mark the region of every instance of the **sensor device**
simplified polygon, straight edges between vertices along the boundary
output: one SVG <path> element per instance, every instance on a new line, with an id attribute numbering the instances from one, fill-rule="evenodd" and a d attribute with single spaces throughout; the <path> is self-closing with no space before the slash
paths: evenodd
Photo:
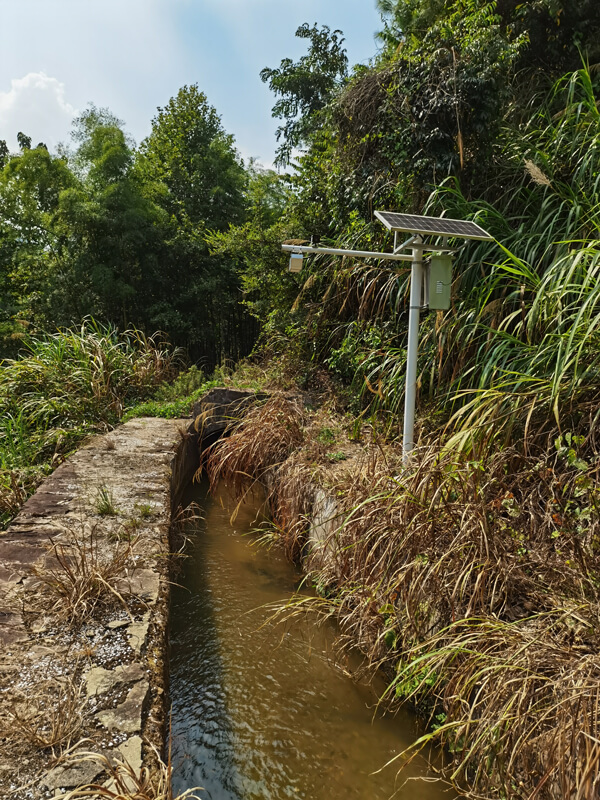
<path id="1" fill-rule="evenodd" d="M 452 260 L 451 256 L 442 254 L 432 254 L 428 270 L 428 305 L 430 310 L 446 310 L 450 308 L 451 304 Z"/>
<path id="2" fill-rule="evenodd" d="M 303 253 L 291 253 L 289 264 L 289 272 L 295 273 L 299 273 L 301 271 L 303 263 Z"/>

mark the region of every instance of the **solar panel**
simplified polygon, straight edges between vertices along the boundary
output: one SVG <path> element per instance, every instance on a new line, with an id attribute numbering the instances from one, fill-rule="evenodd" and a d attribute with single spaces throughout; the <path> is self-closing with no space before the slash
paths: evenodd
<path id="1" fill-rule="evenodd" d="M 492 236 L 474 222 L 461 220 L 405 214 L 390 212 L 375 211 L 375 216 L 390 230 L 416 234 L 450 236 L 454 236 L 467 239 L 492 240 Z"/>

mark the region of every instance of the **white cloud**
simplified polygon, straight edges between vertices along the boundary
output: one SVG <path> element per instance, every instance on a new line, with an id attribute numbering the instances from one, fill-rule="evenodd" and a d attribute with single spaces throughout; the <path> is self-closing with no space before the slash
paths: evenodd
<path id="1" fill-rule="evenodd" d="M 60 81 L 41 72 L 31 72 L 21 78 L 12 79 L 9 91 L 0 91 L 0 139 L 6 139 L 8 145 L 11 150 L 17 150 L 17 133 L 21 131 L 31 137 L 33 146 L 43 140 L 52 151 L 60 141 L 67 141 L 71 123 L 76 111 L 66 100 L 65 87 Z"/>

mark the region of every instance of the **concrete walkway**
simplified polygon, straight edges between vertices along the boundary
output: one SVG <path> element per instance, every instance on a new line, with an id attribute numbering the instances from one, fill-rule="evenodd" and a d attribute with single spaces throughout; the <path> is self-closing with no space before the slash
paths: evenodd
<path id="1" fill-rule="evenodd" d="M 134 419 L 107 435 L 95 437 L 58 468 L 27 503 L 6 532 L 0 534 L 0 797 L 20 800 L 52 797 L 69 788 L 105 778 L 98 763 L 67 764 L 63 752 L 85 737 L 84 749 L 126 758 L 136 770 L 151 757 L 151 744 L 162 751 L 165 732 L 169 548 L 172 493 L 171 470 L 175 469 L 175 503 L 182 485 L 191 477 L 174 457 L 190 420 Z"/>

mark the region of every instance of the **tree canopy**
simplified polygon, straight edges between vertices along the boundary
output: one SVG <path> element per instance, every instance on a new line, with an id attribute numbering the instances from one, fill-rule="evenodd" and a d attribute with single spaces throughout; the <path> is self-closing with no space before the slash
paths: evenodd
<path id="1" fill-rule="evenodd" d="M 193 356 L 213 365 L 225 356 L 236 357 L 250 348 L 255 332 L 240 303 L 239 279 L 230 259 L 210 256 L 204 235 L 210 230 L 222 230 L 245 219 L 247 174 L 235 149 L 233 137 L 225 132 L 217 113 L 197 86 L 185 86 L 154 118 L 150 135 L 138 149 L 112 112 L 91 106 L 73 121 L 72 148 L 63 148 L 60 155 L 51 155 L 43 144 L 32 149 L 29 137 L 19 133 L 20 152 L 11 154 L 5 144 L 0 150 L 3 165 L 0 175 L 0 278 L 3 286 L 2 303 L 6 353 L 11 351 L 11 337 L 23 323 L 41 327 L 76 324 L 87 314 L 123 328 L 132 324 L 150 331 L 164 329 L 175 343 L 186 346 Z"/>
<path id="2" fill-rule="evenodd" d="M 342 32 L 338 30 L 331 32 L 329 26 L 323 26 L 319 29 L 316 23 L 311 27 L 305 23 L 296 30 L 296 36 L 309 41 L 308 53 L 295 62 L 288 58 L 282 60 L 279 68 L 264 68 L 260 74 L 261 78 L 279 98 L 273 108 L 273 116 L 284 120 L 284 124 L 277 129 L 277 140 L 283 139 L 277 150 L 275 163 L 284 166 L 290 163 L 293 150 L 306 144 L 318 125 L 320 114 L 346 77 L 348 62 Z"/>

